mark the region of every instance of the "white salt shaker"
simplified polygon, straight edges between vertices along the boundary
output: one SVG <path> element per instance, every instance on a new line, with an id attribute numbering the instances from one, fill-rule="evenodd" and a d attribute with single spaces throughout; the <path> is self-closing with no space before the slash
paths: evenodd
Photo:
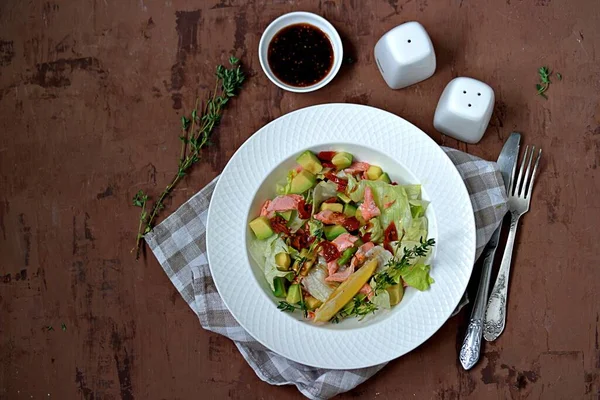
<path id="1" fill-rule="evenodd" d="M 393 89 L 400 89 L 422 81 L 432 76 L 436 68 L 436 58 L 432 42 L 423 26 L 415 21 L 402 24 L 394 28 L 381 37 L 375 47 L 374 52 L 376 63 L 386 83 Z"/>
<path id="2" fill-rule="evenodd" d="M 434 117 L 434 126 L 436 130 L 462 141 L 473 144 L 479 142 L 488 126 L 493 110 L 495 100 L 493 89 L 488 85 L 480 81 L 466 77 L 459 77 L 452 80 L 444 89 L 437 106 Z"/>

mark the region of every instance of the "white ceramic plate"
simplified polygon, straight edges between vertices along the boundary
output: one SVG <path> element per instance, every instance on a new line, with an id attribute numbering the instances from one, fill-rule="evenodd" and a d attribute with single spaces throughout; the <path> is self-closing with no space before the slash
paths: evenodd
<path id="1" fill-rule="evenodd" d="M 432 336 L 449 317 L 463 295 L 472 271 L 475 253 L 475 226 L 473 212 L 468 193 L 455 167 L 439 146 L 421 130 L 403 119 L 385 111 L 365 106 L 346 104 L 328 104 L 302 109 L 283 116 L 265 126 L 244 143 L 227 164 L 215 189 L 209 209 L 207 236 L 207 247 L 210 266 L 217 289 L 234 317 L 251 335 L 268 348 L 292 360 L 311 366 L 336 369 L 350 369 L 370 366 L 389 361 L 411 351 Z M 288 169 L 295 165 L 295 157 L 307 148 L 316 151 L 329 149 L 350 151 L 357 159 L 380 165 L 398 183 L 421 183 L 423 188 L 423 198 L 432 202 L 427 212 L 430 236 L 436 239 L 432 275 L 436 281 L 426 293 L 408 289 L 402 302 L 391 310 L 381 310 L 361 321 L 349 318 L 341 323 L 318 326 L 302 320 L 299 313 L 289 314 L 276 309 L 277 300 L 271 293 L 261 271 L 250 258 L 246 249 L 248 240 L 254 240 L 247 223 L 258 214 L 262 203 L 275 195 L 275 183 L 284 179 Z"/>

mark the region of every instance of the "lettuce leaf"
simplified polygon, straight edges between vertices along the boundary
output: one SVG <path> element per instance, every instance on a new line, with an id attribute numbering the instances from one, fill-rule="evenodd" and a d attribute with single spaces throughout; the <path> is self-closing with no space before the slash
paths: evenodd
<path id="1" fill-rule="evenodd" d="M 377 259 L 378 264 L 376 272 L 380 272 L 381 270 L 385 269 L 389 261 L 394 255 L 379 245 L 374 247 L 370 250 L 365 253 L 366 258 L 365 263 L 373 259 Z"/>
<path id="2" fill-rule="evenodd" d="M 360 230 L 361 235 L 365 235 L 367 233 L 371 233 L 370 241 L 376 243 L 383 243 L 384 233 L 379 218 L 372 218 L 369 222 L 369 224 L 362 226 Z"/>
<path id="3" fill-rule="evenodd" d="M 345 177 L 348 179 L 348 184 L 346 189 L 346 193 L 349 194 L 349 197 L 352 198 L 352 194 L 358 187 L 358 180 L 353 176 L 349 174 Z M 362 199 L 362 194 L 360 198 Z"/>
<path id="4" fill-rule="evenodd" d="M 400 234 L 404 228 L 412 226 L 412 215 L 406 191 L 404 186 L 392 185 L 382 181 L 377 181 L 361 180 L 358 185 L 358 189 L 350 195 L 351 199 L 356 202 L 361 201 L 364 197 L 364 190 L 366 186 L 371 187 L 376 205 L 381 211 L 380 219 L 383 230 L 387 228 L 392 221 Z M 383 207 L 387 204 L 387 208 Z"/>
<path id="5" fill-rule="evenodd" d="M 300 228 L 302 227 L 306 220 L 301 219 L 299 216 L 298 211 L 294 210 L 291 217 L 289 222 L 287 224 L 291 232 L 295 232 Z"/>
<path id="6" fill-rule="evenodd" d="M 325 265 L 320 264 L 313 268 L 312 268 L 305 278 L 302 280 L 302 284 L 309 293 L 314 297 L 322 302 L 325 302 L 334 290 L 335 286 L 330 285 L 324 280 L 328 275 Z"/>
<path id="7" fill-rule="evenodd" d="M 404 256 L 406 249 L 412 249 L 416 246 L 417 247 L 421 246 L 419 240 L 407 240 L 405 239 L 400 242 L 392 242 L 391 244 L 393 249 L 395 250 L 394 253 L 395 258 L 400 259 Z M 425 256 L 419 258 L 415 258 L 409 261 L 409 265 L 414 265 L 420 263 L 424 264 L 428 264 L 432 254 L 431 247 Z"/>
<path id="8" fill-rule="evenodd" d="M 413 218 L 419 218 L 424 216 L 429 202 L 428 202 L 424 200 L 409 200 L 411 211 Z"/>
<path id="9" fill-rule="evenodd" d="M 389 294 L 387 290 L 383 290 L 372 298 L 371 302 L 377 306 L 379 308 L 390 309 L 391 307 Z"/>
<path id="10" fill-rule="evenodd" d="M 413 219 L 410 225 L 404 228 L 405 230 L 402 242 L 407 241 L 418 242 L 422 238 L 425 240 L 428 236 L 428 222 L 427 218 L 423 216 L 423 217 Z"/>
<path id="11" fill-rule="evenodd" d="M 401 277 L 408 286 L 416 288 L 418 290 L 423 291 L 429 289 L 430 285 L 434 283 L 434 279 L 429 275 L 430 269 L 429 265 L 419 263 L 409 267 L 403 269 L 401 273 Z"/>
<path id="12" fill-rule="evenodd" d="M 290 272 L 278 270 L 275 260 L 275 255 L 282 252 L 289 253 L 287 245 L 279 235 L 274 235 L 266 240 L 259 240 L 255 239 L 250 241 L 249 250 L 250 254 L 253 259 L 263 271 L 266 280 L 273 291 L 274 289 L 274 285 L 273 281 L 275 277 L 283 277 L 291 273 Z"/>
<path id="13" fill-rule="evenodd" d="M 323 224 L 321 221 L 314 219 L 310 219 L 308 222 L 309 229 L 310 235 L 318 238 L 322 237 L 323 233 Z"/>
<path id="14" fill-rule="evenodd" d="M 276 187 L 276 193 L 279 195 L 285 195 L 290 193 L 291 189 L 291 183 L 293 179 L 297 174 L 296 170 L 291 169 L 288 173 L 286 180 L 286 184 L 285 185 L 277 184 Z"/>
<path id="15" fill-rule="evenodd" d="M 415 184 L 413 185 L 405 185 L 401 186 L 405 189 L 408 199 L 411 200 L 420 200 L 421 198 L 421 185 Z"/>
<path id="16" fill-rule="evenodd" d="M 313 194 L 313 208 L 312 210 L 313 214 L 318 212 L 318 210 L 322 202 L 332 197 L 337 197 L 337 185 L 332 182 L 326 181 L 328 182 L 322 181 L 315 186 Z"/>

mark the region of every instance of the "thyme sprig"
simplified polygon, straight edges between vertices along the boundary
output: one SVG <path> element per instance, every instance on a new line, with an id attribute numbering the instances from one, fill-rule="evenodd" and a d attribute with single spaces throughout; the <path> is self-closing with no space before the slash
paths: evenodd
<path id="1" fill-rule="evenodd" d="M 379 308 L 375 304 L 368 300 L 367 296 L 363 294 L 358 294 L 335 315 L 331 320 L 332 323 L 340 323 L 343 319 L 351 317 L 359 317 L 359 321 L 369 314 L 373 313 Z"/>
<path id="2" fill-rule="evenodd" d="M 205 102 L 205 106 L 199 112 L 198 107 L 199 102 L 197 98 L 195 106 L 191 113 L 190 117 L 182 116 L 181 121 L 182 134 L 180 138 L 182 145 L 176 174 L 149 210 L 147 208 L 149 197 L 142 189 L 133 197 L 133 205 L 141 208 L 138 231 L 136 238 L 135 253 L 138 260 L 142 244 L 142 238 L 153 229 L 156 218 L 160 210 L 164 209 L 164 201 L 172 192 L 175 187 L 193 165 L 199 161 L 201 150 L 210 143 L 209 139 L 214 129 L 220 122 L 224 108 L 231 98 L 237 95 L 245 79 L 238 59 L 232 56 L 229 60 L 230 68 L 219 65 L 216 69 L 216 80 L 214 89 Z"/>
<path id="3" fill-rule="evenodd" d="M 392 257 L 388 262 L 385 269 L 378 273 L 372 278 L 375 284 L 375 294 L 379 294 L 391 286 L 398 284 L 404 269 L 410 266 L 410 261 L 418 257 L 425 257 L 428 253 L 431 247 L 435 246 L 435 240 L 431 238 L 425 241 L 421 237 L 419 245 L 415 245 L 412 249 L 405 249 L 403 256 L 399 259 L 396 257 Z"/>

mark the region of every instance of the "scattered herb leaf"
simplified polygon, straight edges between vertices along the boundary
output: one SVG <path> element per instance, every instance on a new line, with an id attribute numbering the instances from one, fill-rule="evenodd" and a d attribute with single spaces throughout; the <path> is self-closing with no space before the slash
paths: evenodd
<path id="1" fill-rule="evenodd" d="M 547 95 L 545 93 L 548 89 L 550 84 L 552 83 L 550 79 L 552 73 L 548 67 L 543 66 L 538 69 L 538 73 L 540 81 L 540 84 L 536 84 L 537 94 L 547 99 Z M 556 75 L 558 80 L 561 81 L 563 76 L 557 72 Z"/>
<path id="2" fill-rule="evenodd" d="M 61 323 L 61 327 L 62 331 L 66 331 L 67 329 L 66 325 L 63 321 L 63 323 Z"/>
<path id="3" fill-rule="evenodd" d="M 544 67 L 540 67 L 538 71 L 540 77 L 540 81 L 543 83 L 551 83 L 549 79 L 551 73 L 548 67 L 542 66 Z"/>
<path id="4" fill-rule="evenodd" d="M 54 328 L 50 325 L 49 325 L 45 327 L 46 331 L 54 331 Z"/>

